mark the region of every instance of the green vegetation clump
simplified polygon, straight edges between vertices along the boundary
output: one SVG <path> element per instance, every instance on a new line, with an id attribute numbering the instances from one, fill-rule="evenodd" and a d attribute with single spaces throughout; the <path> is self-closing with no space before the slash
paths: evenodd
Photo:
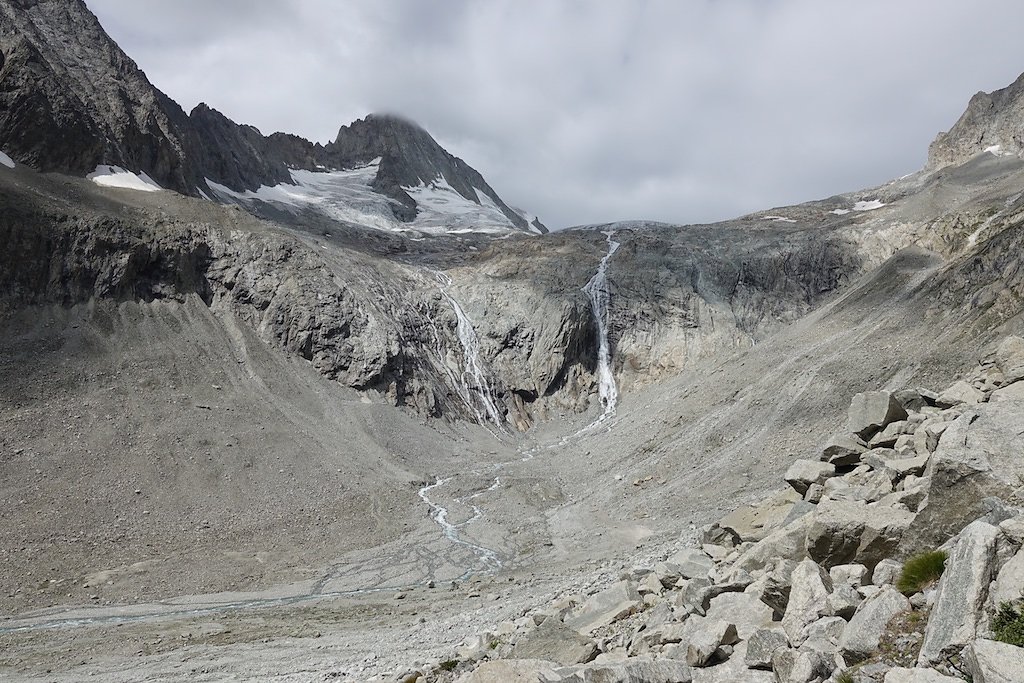
<path id="1" fill-rule="evenodd" d="M 853 675 L 848 671 L 844 671 L 838 675 L 836 679 L 836 683 L 855 683 Z"/>
<path id="2" fill-rule="evenodd" d="M 453 671 L 458 665 L 459 661 L 455 659 L 451 659 L 442 662 L 439 664 L 439 668 L 444 671 L 449 672 Z"/>
<path id="3" fill-rule="evenodd" d="M 907 595 L 911 595 L 938 581 L 944 570 L 946 560 L 948 556 L 946 552 L 939 550 L 920 554 L 908 559 L 897 582 L 897 589 Z"/>
<path id="4" fill-rule="evenodd" d="M 1011 602 L 1003 602 L 999 605 L 991 626 L 996 640 L 1020 647 L 1024 647 L 1024 598 Z"/>

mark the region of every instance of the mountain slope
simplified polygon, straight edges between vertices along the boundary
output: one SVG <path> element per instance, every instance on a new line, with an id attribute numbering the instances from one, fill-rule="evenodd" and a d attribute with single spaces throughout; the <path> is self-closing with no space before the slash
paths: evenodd
<path id="1" fill-rule="evenodd" d="M 1021 155 L 1024 151 L 1024 73 L 1013 84 L 990 93 L 979 92 L 972 97 L 965 112 L 950 130 L 939 134 L 929 148 L 927 169 L 935 170 L 946 166 L 961 164 L 978 154 L 988 152 L 998 155 Z"/>

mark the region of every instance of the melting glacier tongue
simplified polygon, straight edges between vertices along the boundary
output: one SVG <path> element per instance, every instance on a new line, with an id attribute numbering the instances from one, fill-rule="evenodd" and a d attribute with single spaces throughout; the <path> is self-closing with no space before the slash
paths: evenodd
<path id="1" fill-rule="evenodd" d="M 480 349 L 479 340 L 472 323 L 458 302 L 446 290 L 452 283 L 451 279 L 443 272 L 433 271 L 439 283 L 439 290 L 454 311 L 457 319 L 457 332 L 464 356 L 464 369 L 460 377 L 464 397 L 476 415 L 478 423 L 483 424 L 489 419 L 500 429 L 502 425 L 502 416 L 495 403 L 492 391 L 484 373 L 480 359 Z M 477 396 L 484 409 L 482 413 L 472 399 L 473 394 Z M 472 385 L 467 380 L 467 374 L 472 380 Z"/>
<path id="2" fill-rule="evenodd" d="M 603 233 L 607 236 L 608 251 L 601 261 L 595 274 L 582 289 L 590 300 L 592 312 L 597 323 L 599 335 L 598 368 L 599 397 L 603 408 L 602 414 L 592 423 L 586 427 L 583 431 L 593 428 L 615 415 L 617 402 L 617 389 L 611 367 L 611 356 L 608 338 L 608 318 L 610 297 L 608 289 L 607 271 L 610 260 L 621 244 L 613 240 L 614 230 L 608 230 Z"/>

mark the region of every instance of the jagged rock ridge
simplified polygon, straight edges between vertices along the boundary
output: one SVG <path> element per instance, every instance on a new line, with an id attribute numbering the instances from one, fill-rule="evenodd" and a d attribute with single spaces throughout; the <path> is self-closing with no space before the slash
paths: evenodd
<path id="1" fill-rule="evenodd" d="M 316 171 L 347 168 L 382 158 L 371 188 L 390 200 L 387 206 L 399 222 L 413 221 L 420 209 L 405 188 L 430 184 L 441 178 L 469 203 L 482 204 L 481 193 L 496 206 L 508 229 L 546 233 L 540 221 L 529 222 L 507 206 L 476 171 L 444 150 L 422 128 L 394 116 L 372 116 L 341 129 L 337 139 L 325 146 L 283 133 L 265 136 L 252 126 L 239 125 L 203 103 L 188 114 L 152 84 L 130 58 L 109 38 L 82 0 L 3 0 L 0 4 L 0 148 L 16 160 L 40 170 L 85 175 L 104 165 L 146 174 L 162 187 L 193 196 L 219 197 L 208 181 L 238 193 L 294 181 L 288 169 Z"/>
<path id="2" fill-rule="evenodd" d="M 1020 155 L 1024 150 L 1024 73 L 1013 84 L 990 93 L 979 92 L 972 97 L 965 112 L 949 131 L 939 134 L 929 148 L 927 168 L 934 170 L 951 165 L 960 164 L 985 151 L 995 154 Z"/>

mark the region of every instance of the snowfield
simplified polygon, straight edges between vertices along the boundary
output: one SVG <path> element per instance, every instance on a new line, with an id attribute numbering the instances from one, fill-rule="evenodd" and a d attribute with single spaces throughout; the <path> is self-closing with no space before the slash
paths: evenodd
<path id="1" fill-rule="evenodd" d="M 0 164 L 9 168 L 13 169 L 15 166 L 15 162 L 4 152 L 0 151 Z"/>
<path id="2" fill-rule="evenodd" d="M 336 220 L 393 232 L 420 232 L 433 234 L 478 232 L 505 233 L 516 228 L 487 195 L 475 188 L 476 201 L 462 197 L 441 175 L 429 184 L 403 188 L 417 204 L 418 214 L 412 222 L 404 223 L 395 218 L 392 208 L 396 201 L 373 190 L 372 185 L 379 171 L 380 157 L 365 165 L 350 169 L 326 171 L 289 170 L 293 184 L 284 183 L 272 186 L 262 186 L 255 191 L 237 192 L 207 179 L 207 183 L 220 201 L 239 203 L 261 202 L 292 212 L 312 209 Z"/>
<path id="3" fill-rule="evenodd" d="M 863 200 L 855 203 L 853 207 L 853 211 L 868 211 L 878 209 L 887 205 L 878 200 Z"/>
<path id="4" fill-rule="evenodd" d="M 87 175 L 88 179 L 101 186 L 136 190 L 150 192 L 159 191 L 163 189 L 144 172 L 137 174 L 117 166 L 99 165 L 93 173 Z"/>

